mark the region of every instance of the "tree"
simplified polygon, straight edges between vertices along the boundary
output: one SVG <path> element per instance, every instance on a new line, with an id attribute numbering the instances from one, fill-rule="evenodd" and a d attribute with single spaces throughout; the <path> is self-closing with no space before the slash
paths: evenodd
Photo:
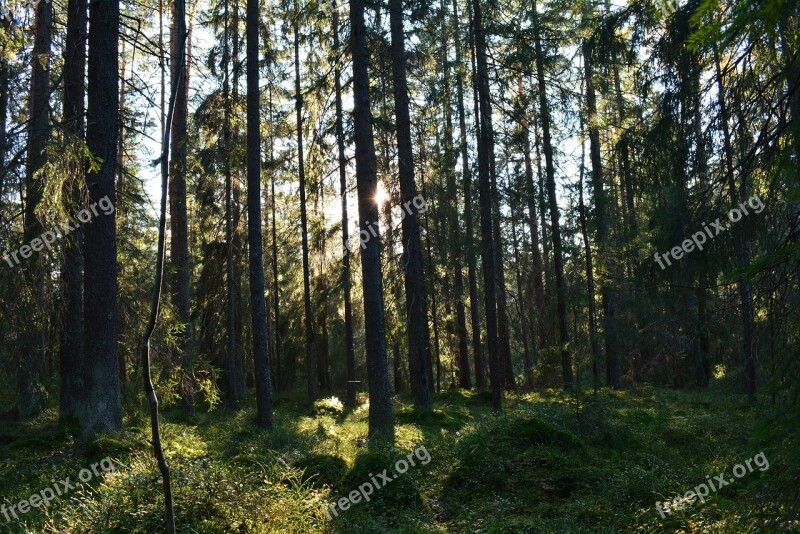
<path id="1" fill-rule="evenodd" d="M 557 299 L 557 311 L 560 336 L 560 348 L 563 384 L 566 389 L 573 388 L 574 382 L 571 354 L 569 346 L 570 338 L 569 327 L 567 317 L 567 290 L 564 278 L 564 262 L 561 237 L 560 218 L 555 182 L 555 169 L 550 128 L 551 118 L 544 73 L 544 62 L 541 31 L 541 23 L 537 8 L 537 1 L 533 0 L 533 29 L 534 37 L 536 73 L 538 84 L 540 118 L 542 129 L 542 140 L 546 165 L 547 191 L 549 201 Z"/>
<path id="2" fill-rule="evenodd" d="M 427 296 L 425 291 L 418 211 L 415 200 L 418 194 L 414 174 L 414 164 L 411 134 L 408 89 L 406 74 L 406 58 L 402 0 L 389 0 L 392 59 L 393 86 L 395 105 L 399 174 L 402 203 L 408 208 L 402 220 L 403 257 L 406 299 L 406 316 L 408 327 L 409 363 L 414 404 L 417 409 L 431 410 L 430 387 L 426 365 L 426 348 L 429 343 L 429 335 L 427 323 Z"/>
<path id="3" fill-rule="evenodd" d="M 36 212 L 42 198 L 44 188 L 43 177 L 38 174 L 47 161 L 45 150 L 50 136 L 49 109 L 52 30 L 52 3 L 41 2 L 35 6 L 34 32 L 29 99 L 29 116 L 26 169 L 25 174 L 26 195 L 24 207 L 24 242 L 30 243 L 42 234 L 43 228 Z M 43 256 L 38 256 L 33 260 L 34 265 L 27 271 L 26 281 L 31 288 L 32 298 L 28 301 L 32 320 L 28 322 L 18 368 L 19 376 L 19 402 L 20 414 L 24 417 L 38 414 L 43 408 L 43 385 L 45 369 L 45 268 Z"/>
<path id="4" fill-rule="evenodd" d="M 382 276 L 380 268 L 380 234 L 377 230 L 378 208 L 375 199 L 377 191 L 376 161 L 370 104 L 367 43 L 363 0 L 350 0 L 351 40 L 351 50 L 353 57 L 353 94 L 354 102 L 353 115 L 356 151 L 356 172 L 358 196 L 360 230 L 374 237 L 367 241 L 361 252 L 362 277 L 365 323 L 365 336 L 369 385 L 369 424 L 370 444 L 394 440 L 394 425 L 391 405 L 383 312 L 383 297 Z"/>
<path id="5" fill-rule="evenodd" d="M 115 212 L 96 218 L 84 228 L 84 267 L 85 359 L 84 388 L 86 399 L 83 427 L 85 436 L 122 429 L 122 417 L 118 369 L 117 298 L 117 241 Z M 109 0 L 90 4 L 88 43 L 87 124 L 87 146 L 91 153 L 103 160 L 97 169 L 89 168 L 86 173 L 86 184 L 90 204 L 107 197 L 116 206 L 114 177 L 116 162 L 119 113 L 118 67 L 119 5 L 118 0 Z"/>
<path id="6" fill-rule="evenodd" d="M 502 374 L 497 324 L 497 287 L 495 243 L 494 238 L 492 180 L 490 173 L 490 151 L 492 146 L 491 137 L 493 136 L 491 99 L 489 89 L 487 64 L 486 41 L 483 26 L 483 14 L 480 0 L 472 0 L 477 68 L 477 80 L 480 109 L 480 135 L 478 141 L 480 184 L 481 230 L 483 244 L 482 255 L 487 331 L 489 350 L 489 366 L 492 391 L 492 403 L 494 410 L 499 411 L 502 407 Z"/>
<path id="7" fill-rule="evenodd" d="M 305 357 L 308 401 L 312 402 L 316 400 L 318 395 L 317 382 L 315 343 L 311 298 L 307 205 L 302 116 L 303 108 L 303 96 L 301 91 L 300 68 L 300 42 L 299 29 L 301 10 L 296 2 L 293 25 L 294 39 L 295 95 L 296 129 L 298 158 L 298 173 L 300 186 L 301 233 L 303 264 L 304 325 L 305 329 Z"/>
<path id="8" fill-rule="evenodd" d="M 350 255 L 348 250 L 349 228 L 349 220 L 347 198 L 347 185 L 345 145 L 343 118 L 341 77 L 341 60 L 335 64 L 334 72 L 336 125 L 335 125 L 338 156 L 338 164 L 342 213 L 342 233 L 343 247 L 342 274 L 344 301 L 345 342 L 346 358 L 346 401 L 348 406 L 355 407 L 356 401 L 355 353 L 352 308 L 351 286 L 352 282 L 350 260 Z M 339 38 L 339 18 L 338 8 L 334 2 L 332 6 L 332 24 L 334 53 L 341 54 L 341 49 Z"/>
<path id="9" fill-rule="evenodd" d="M 189 414 L 194 414 L 194 394 L 190 315 L 190 267 L 186 175 L 187 171 L 188 135 L 188 94 L 189 82 L 186 61 L 186 42 L 188 35 L 186 24 L 185 0 L 174 0 L 173 4 L 170 60 L 172 92 L 176 97 L 172 128 L 172 154 L 169 189 L 171 234 L 171 247 L 170 258 L 172 268 L 170 274 L 171 301 L 180 322 L 179 339 L 177 345 L 181 358 L 180 384 L 179 388 L 184 410 Z"/>
<path id="10" fill-rule="evenodd" d="M 272 390 L 269 361 L 269 329 L 265 291 L 265 281 L 263 259 L 263 247 L 261 201 L 261 154 L 259 60 L 259 0 L 247 0 L 246 36 L 247 72 L 247 185 L 250 292 L 252 324 L 252 351 L 254 360 L 258 417 L 258 425 L 271 429 L 273 425 L 272 402 Z"/>
<path id="11" fill-rule="evenodd" d="M 82 235 L 79 228 L 75 234 L 67 237 L 64 244 L 64 257 L 61 270 L 62 298 L 62 325 L 59 352 L 60 391 L 59 416 L 62 421 L 82 416 L 81 400 L 83 392 L 84 329 L 83 312 L 83 272 Z M 86 44 L 84 38 L 87 28 L 88 0 L 70 0 L 68 4 L 63 105 L 64 123 L 74 143 L 83 142 L 84 136 Z M 70 179 L 65 186 L 67 190 L 65 195 L 73 205 L 78 205 L 81 195 L 81 188 L 77 179 Z M 83 169 L 75 168 L 77 176 Z"/>

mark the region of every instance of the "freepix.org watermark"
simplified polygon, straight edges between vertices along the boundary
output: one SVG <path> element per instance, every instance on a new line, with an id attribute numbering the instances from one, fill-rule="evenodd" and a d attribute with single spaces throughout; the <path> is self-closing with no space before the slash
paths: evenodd
<path id="1" fill-rule="evenodd" d="M 362 230 L 358 233 L 352 235 L 345 241 L 343 249 L 343 256 L 354 252 L 360 247 L 363 251 L 370 240 L 378 235 L 378 222 L 372 222 L 367 224 L 367 229 Z M 409 215 L 416 213 L 421 215 L 427 212 L 429 207 L 427 202 L 422 195 L 418 195 L 411 200 L 405 202 L 399 209 L 401 221 Z"/>
<path id="2" fill-rule="evenodd" d="M 359 503 L 362 499 L 367 502 L 370 502 L 370 497 L 376 489 L 380 489 L 399 477 L 399 475 L 407 472 L 410 466 L 416 466 L 414 457 L 423 465 L 427 465 L 431 460 L 431 456 L 423 444 L 413 452 L 409 453 L 406 458 L 402 458 L 396 462 L 395 467 L 396 473 L 390 476 L 387 468 L 377 475 L 377 477 L 370 473 L 371 480 L 359 486 L 357 490 L 353 490 L 347 497 L 343 497 L 325 509 L 328 518 L 332 519 L 331 513 L 338 517 L 337 505 L 343 511 L 348 510 L 351 505 Z"/>
<path id="3" fill-rule="evenodd" d="M 66 495 L 69 491 L 74 490 L 76 485 L 85 484 L 104 473 L 117 472 L 113 461 L 110 457 L 106 457 L 101 461 L 81 470 L 78 475 L 79 482 L 71 482 L 69 477 L 55 483 L 51 486 L 44 489 L 23 500 L 16 504 L 7 505 L 3 504 L 0 510 L 6 521 L 11 521 L 11 515 L 15 519 L 19 519 L 17 511 L 21 514 L 26 514 L 33 508 L 40 508 L 49 506 L 52 501 L 59 497 Z"/>
<path id="4" fill-rule="evenodd" d="M 713 238 L 731 228 L 733 223 L 739 222 L 744 216 L 749 215 L 748 206 L 754 213 L 759 214 L 763 211 L 765 206 L 758 195 L 754 195 L 746 201 L 741 203 L 738 207 L 731 209 L 728 213 L 727 219 L 731 224 L 724 224 L 721 218 L 717 218 L 715 222 L 710 223 L 710 228 L 707 223 L 703 223 L 703 230 L 699 231 L 692 235 L 690 239 L 686 239 L 678 246 L 676 246 L 662 255 L 655 251 L 654 258 L 662 270 L 671 265 L 670 256 L 676 261 L 696 248 L 702 251 L 707 240 Z"/>
<path id="5" fill-rule="evenodd" d="M 747 460 L 742 464 L 738 464 L 732 468 L 733 478 L 726 478 L 725 472 L 713 477 L 708 477 L 706 482 L 701 484 L 681 495 L 679 495 L 668 501 L 663 502 L 656 502 L 656 509 L 662 518 L 665 518 L 665 513 L 672 514 L 674 510 L 680 510 L 687 506 L 692 504 L 699 499 L 703 504 L 711 492 L 716 492 L 721 488 L 730 484 L 736 480 L 754 471 L 753 462 L 762 472 L 769 469 L 769 462 L 763 451 L 751 458 Z"/>
<path id="6" fill-rule="evenodd" d="M 68 221 L 61 225 L 54 224 L 55 229 L 44 232 L 41 236 L 34 239 L 28 244 L 21 246 L 18 250 L 6 252 L 3 258 L 12 268 L 19 265 L 23 259 L 27 259 L 31 257 L 34 252 L 41 252 L 45 247 L 49 250 L 52 250 L 52 245 L 57 241 L 63 238 L 80 227 L 82 222 L 84 224 L 91 222 L 94 217 L 99 217 L 101 213 L 105 215 L 110 215 L 114 213 L 115 209 L 113 203 L 109 197 L 105 196 L 89 206 L 90 207 L 80 210 L 76 215 L 77 221 Z"/>

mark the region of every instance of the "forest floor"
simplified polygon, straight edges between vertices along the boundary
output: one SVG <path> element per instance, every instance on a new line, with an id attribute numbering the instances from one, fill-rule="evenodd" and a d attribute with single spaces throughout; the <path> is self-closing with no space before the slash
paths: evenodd
<path id="1" fill-rule="evenodd" d="M 395 399 L 396 449 L 366 450 L 367 408 L 345 411 L 334 401 L 319 401 L 313 408 L 294 399 L 278 398 L 275 405 L 276 429 L 270 433 L 253 426 L 253 404 L 233 414 L 221 408 L 186 420 L 175 407 L 163 413 L 163 437 L 172 472 L 178 532 L 216 533 L 239 532 L 470 532 L 500 533 L 659 532 L 784 532 L 800 528 L 784 518 L 791 499 L 781 492 L 778 480 L 785 480 L 787 447 L 759 447 L 759 430 L 772 415 L 769 401 L 750 403 L 745 397 L 721 391 L 686 392 L 640 386 L 631 391 L 581 394 L 578 398 L 556 391 L 506 395 L 503 415 L 491 413 L 488 394 L 450 391 L 437 396 L 433 413 L 415 413 L 406 397 Z M 58 427 L 54 409 L 27 423 L 3 423 L 0 429 L 0 503 L 8 507 L 69 477 L 75 487 L 42 508 L 7 519 L 0 513 L 0 532 L 164 532 L 161 480 L 148 443 L 149 425 L 142 405 L 139 418 L 126 419 L 126 432 L 79 447 L 68 430 Z M 661 517 L 655 502 L 666 501 L 726 472 L 763 452 L 770 468 L 756 468 L 700 501 Z M 362 501 L 330 517 L 325 509 L 383 472 L 394 473 L 396 462 L 416 451 L 415 465 L 383 485 L 380 476 L 368 503 Z M 115 461 L 115 470 L 78 485 L 82 470 L 108 456 Z M 430 455 L 424 466 L 420 446 Z"/>

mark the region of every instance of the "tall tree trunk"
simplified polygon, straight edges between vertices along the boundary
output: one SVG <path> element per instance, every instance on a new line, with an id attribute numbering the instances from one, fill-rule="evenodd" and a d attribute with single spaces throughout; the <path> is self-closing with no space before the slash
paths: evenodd
<path id="1" fill-rule="evenodd" d="M 161 439 L 157 396 L 152 382 L 150 354 L 150 341 L 156 326 L 160 308 L 161 295 L 164 279 L 164 268 L 166 248 L 166 227 L 170 148 L 170 133 L 177 94 L 175 85 L 172 91 L 162 134 L 161 173 L 161 194 L 158 231 L 157 254 L 154 280 L 151 297 L 150 311 L 139 346 L 143 383 L 150 410 L 151 434 L 151 441 L 156 459 L 162 476 L 162 484 L 165 500 L 166 525 L 168 534 L 175 534 L 174 512 L 170 470 L 164 454 Z M 183 51 L 183 42 L 177 50 Z"/>
<path id="2" fill-rule="evenodd" d="M 555 181 L 555 172 L 553 152 L 550 129 L 551 119 L 544 74 L 544 62 L 541 33 L 540 20 L 537 10 L 537 1 L 533 0 L 533 26 L 540 113 L 542 128 L 542 137 L 545 159 L 552 235 L 556 291 L 557 295 L 557 310 L 560 339 L 560 344 L 562 376 L 565 389 L 571 389 L 574 385 L 574 379 L 571 354 L 569 347 L 570 335 L 567 317 L 567 290 L 564 275 L 563 257 L 560 226 L 560 214 L 558 206 Z"/>
<path id="3" fill-rule="evenodd" d="M 599 344 L 597 336 L 595 290 L 592 252 L 588 235 L 586 211 L 584 200 L 585 146 L 585 142 L 581 142 L 581 157 L 578 188 L 579 196 L 579 216 L 581 232 L 585 253 L 589 323 L 589 334 L 592 353 L 592 368 L 593 388 L 596 394 L 599 389 L 600 383 L 599 363 L 601 356 Z M 580 132 L 581 138 L 585 137 L 583 119 L 581 118 Z"/>
<path id="4" fill-rule="evenodd" d="M 122 410 L 119 388 L 117 321 L 117 233 L 116 218 L 114 212 L 96 218 L 84 228 L 84 278 L 85 344 L 86 350 L 84 384 L 86 400 L 83 422 L 84 435 L 89 436 L 103 432 L 112 432 L 122 429 Z M 90 204 L 107 197 L 116 206 L 114 183 L 117 149 L 117 125 L 119 121 L 119 88 L 117 81 L 119 70 L 119 4 L 115 1 L 91 3 L 89 10 L 89 62 L 87 124 L 86 143 L 91 153 L 104 159 L 98 170 L 85 172 Z"/>
<path id="5" fill-rule="evenodd" d="M 274 312 L 274 352 L 275 368 L 274 379 L 276 391 L 281 391 L 284 386 L 285 378 L 281 370 L 281 348 L 280 321 L 280 286 L 278 264 L 276 197 L 275 189 L 276 175 L 274 163 L 275 126 L 270 128 L 269 151 L 269 159 L 271 167 L 270 180 L 271 187 L 270 191 L 271 199 L 271 227 L 272 253 L 271 257 L 273 292 L 272 301 Z M 274 125 L 272 86 L 270 82 L 269 89 L 269 124 Z"/>
<path id="6" fill-rule="evenodd" d="M 437 297 L 436 281 L 435 277 L 430 277 L 430 286 L 431 308 L 430 312 L 433 331 L 433 347 L 426 350 L 426 357 L 428 377 L 431 392 L 441 391 L 441 354 Z M 432 250 L 433 235 L 430 228 L 430 214 L 426 211 L 423 222 L 426 236 L 426 249 L 428 266 L 434 266 Z M 424 173 L 421 177 L 422 194 L 423 198 L 427 198 L 426 183 Z M 425 168 L 425 154 L 424 147 L 420 138 L 421 156 L 421 168 Z M 434 359 L 436 363 L 436 376 L 434 381 L 433 368 L 433 363 Z M 435 358 L 431 355 L 435 352 Z"/>
<path id="7" fill-rule="evenodd" d="M 300 78 L 299 41 L 299 24 L 300 10 L 296 4 L 294 27 L 295 96 L 295 103 L 298 152 L 298 170 L 300 186 L 301 230 L 303 265 L 303 273 L 305 328 L 305 350 L 308 400 L 312 402 L 316 400 L 318 395 L 317 381 L 315 345 L 310 288 L 310 276 L 306 189 L 302 119 L 303 100 L 301 91 Z"/>
<path id="8" fill-rule="evenodd" d="M 365 338 L 369 384 L 369 424 L 370 444 L 394 440 L 394 427 L 388 375 L 384 319 L 382 277 L 380 259 L 380 235 L 375 227 L 379 216 L 375 198 L 377 191 L 376 163 L 369 90 L 367 37 L 364 16 L 364 0 L 350 0 L 351 38 L 351 49 L 353 57 L 353 91 L 354 105 L 353 114 L 356 150 L 356 171 L 359 207 L 360 230 L 374 237 L 367 241 L 361 253 L 363 298 L 365 319 Z"/>
<path id="9" fill-rule="evenodd" d="M 502 410 L 502 372 L 500 360 L 500 350 L 498 337 L 496 260 L 493 221 L 492 178 L 490 174 L 490 151 L 493 145 L 491 138 L 493 134 L 491 120 L 492 114 L 486 52 L 486 40 L 484 35 L 481 0 L 472 0 L 477 68 L 477 80 L 480 109 L 480 134 L 478 146 L 480 179 L 481 230 L 483 243 L 482 255 L 487 331 L 489 351 L 489 366 L 492 391 L 492 408 L 497 411 Z"/>
<path id="10" fill-rule="evenodd" d="M 226 265 L 227 317 L 227 372 L 226 376 L 227 398 L 227 406 L 232 409 L 238 409 L 239 403 L 239 396 L 236 373 L 237 365 L 237 340 L 236 317 L 237 303 L 234 276 L 233 254 L 234 250 L 233 235 L 232 178 L 230 157 L 231 135 L 230 69 L 229 22 L 229 0 L 224 1 L 224 35 L 223 58 L 224 79 L 223 83 L 224 117 L 222 150 L 224 159 L 225 189 Z"/>
<path id="11" fill-rule="evenodd" d="M 455 330 L 458 350 L 457 363 L 460 388 L 471 389 L 465 309 L 463 297 L 464 293 L 464 284 L 461 257 L 463 242 L 460 233 L 458 194 L 456 188 L 455 168 L 457 155 L 453 146 L 453 128 L 450 83 L 450 66 L 447 48 L 447 40 L 449 36 L 449 28 L 446 3 L 441 0 L 442 22 L 442 46 L 444 77 L 444 89 L 443 94 L 445 101 L 444 107 L 445 119 L 444 151 L 446 163 L 445 167 L 447 195 L 451 202 L 449 212 L 450 256 L 454 273 L 454 284 L 452 297 L 455 301 L 456 317 Z M 454 33 L 453 37 L 457 40 L 458 36 Z"/>
<path id="12" fill-rule="evenodd" d="M 526 300 L 524 290 L 519 247 L 519 243 L 516 228 L 516 223 L 513 218 L 514 214 L 518 212 L 518 208 L 512 194 L 512 218 L 511 222 L 512 238 L 512 243 L 514 258 L 517 289 L 517 311 L 520 322 L 520 329 L 523 345 L 523 359 L 526 387 L 533 388 L 534 384 L 533 363 L 530 340 L 530 331 L 527 319 L 526 308 Z"/>
<path id="13" fill-rule="evenodd" d="M 356 395 L 355 356 L 351 288 L 352 282 L 350 260 L 350 254 L 347 248 L 347 244 L 349 237 L 349 221 L 347 197 L 347 186 L 345 144 L 343 121 L 343 112 L 341 78 L 341 63 L 337 62 L 335 69 L 336 131 L 342 215 L 343 263 L 342 277 L 343 281 L 346 364 L 346 375 L 347 379 L 346 394 L 346 404 L 351 407 L 356 406 Z M 334 2 L 333 7 L 333 30 L 334 52 L 338 54 L 341 50 L 339 39 L 339 17 L 338 8 Z"/>
<path id="14" fill-rule="evenodd" d="M 730 128 L 730 118 L 726 102 L 726 90 L 722 76 L 719 54 L 715 44 L 713 51 L 714 57 L 720 119 L 722 125 L 727 179 L 732 201 L 746 202 L 747 198 L 746 175 L 741 176 L 741 186 L 737 190 L 734 172 L 733 151 Z M 754 397 L 756 390 L 756 374 L 753 353 L 753 311 L 752 292 L 749 281 L 743 276 L 737 283 L 740 300 L 742 327 L 743 358 L 744 370 L 745 390 L 750 398 Z M 744 236 L 741 232 L 734 238 L 735 264 L 737 268 L 743 268 L 749 264 L 749 254 Z"/>
<path id="15" fill-rule="evenodd" d="M 59 415 L 62 421 L 78 418 L 82 416 L 84 340 L 83 301 L 83 273 L 82 234 L 79 228 L 64 240 L 64 257 L 61 270 L 62 302 L 62 324 L 59 354 L 60 366 L 60 392 Z M 83 141 L 84 135 L 86 43 L 85 38 L 88 20 L 88 0 L 69 0 L 68 5 L 65 53 L 63 112 L 65 127 L 75 142 Z M 65 197 L 70 199 L 70 206 L 77 206 L 81 197 L 81 189 L 77 176 L 83 171 L 82 166 L 74 169 L 74 176 L 66 185 Z M 5 125 L 5 117 L 0 117 L 0 121 Z M 0 137 L 0 144 L 5 140 Z"/>
<path id="16" fill-rule="evenodd" d="M 476 367 L 483 367 L 483 357 L 481 344 L 480 319 L 480 310 L 478 298 L 476 259 L 474 251 L 472 184 L 472 175 L 470 167 L 468 150 L 464 88 L 465 69 L 462 63 L 462 51 L 460 35 L 460 29 L 457 0 L 453 0 L 453 31 L 455 46 L 457 99 L 459 119 L 459 149 L 461 157 L 463 187 L 464 191 L 464 208 L 465 230 L 463 246 L 467 256 L 473 353 Z M 468 389 L 472 387 L 469 364 L 466 360 L 466 367 L 462 369 L 461 386 Z M 478 387 L 484 387 L 482 382 Z"/>
<path id="17" fill-rule="evenodd" d="M 49 109 L 51 47 L 53 26 L 52 15 L 52 3 L 40 2 L 35 6 L 34 33 L 29 100 L 29 113 L 26 169 L 25 174 L 26 191 L 24 209 L 24 241 L 28 244 L 42 234 L 43 229 L 36 212 L 44 191 L 43 177 L 36 175 L 45 164 L 47 157 L 45 151 L 50 136 Z M 19 394 L 18 399 L 20 414 L 24 417 L 36 415 L 42 410 L 45 364 L 46 309 L 45 302 L 45 255 L 38 254 L 32 259 L 30 268 L 26 272 L 26 283 L 32 287 L 32 300 L 27 303 L 29 307 L 27 312 L 31 320 L 27 321 L 18 363 Z"/>
<path id="18" fill-rule="evenodd" d="M 501 373 L 504 389 L 511 390 L 516 389 L 515 376 L 511 354 L 510 335 L 510 327 L 508 307 L 508 295 L 506 283 L 505 267 L 501 226 L 500 195 L 497 183 L 497 174 L 494 153 L 494 139 L 490 137 L 490 172 L 492 184 L 493 214 L 493 227 L 495 258 L 498 305 L 497 311 L 498 317 L 498 335 L 500 351 Z"/>
<path id="19" fill-rule="evenodd" d="M 520 123 L 523 139 L 523 143 L 526 192 L 525 196 L 527 201 L 529 223 L 531 238 L 534 301 L 536 312 L 536 320 L 539 350 L 545 348 L 547 342 L 545 321 L 546 311 L 545 304 L 542 257 L 539 249 L 540 245 L 536 203 L 536 190 L 534 185 L 530 138 L 530 125 L 525 105 L 521 111 Z M 523 89 L 522 79 L 520 76 L 519 83 L 520 95 Z"/>
<path id="20" fill-rule="evenodd" d="M 171 234 L 171 246 L 170 257 L 171 263 L 170 278 L 171 300 L 180 324 L 177 347 L 181 357 L 180 384 L 180 394 L 184 411 L 188 414 L 194 414 L 194 390 L 191 345 L 190 304 L 190 268 L 186 178 L 187 168 L 188 116 L 188 71 L 186 63 L 186 41 L 188 37 L 186 19 L 185 0 L 174 0 L 172 12 L 172 24 L 170 58 L 172 91 L 176 97 L 172 128 L 172 153 L 169 190 Z"/>
<path id="21" fill-rule="evenodd" d="M 478 296 L 477 264 L 474 285 L 470 281 L 470 295 L 474 296 L 473 305 L 473 323 L 472 344 L 478 347 L 475 353 L 475 385 L 480 389 L 486 387 L 486 362 L 482 352 L 484 347 L 481 340 L 480 302 Z M 472 0 L 467 0 L 467 13 L 469 20 L 469 40 L 470 64 L 472 75 L 472 106 L 475 117 L 475 137 L 480 140 L 481 130 L 480 100 L 478 94 L 478 70 L 475 59 L 475 17 L 472 11 Z M 470 248 L 474 264 L 476 260 L 475 247 L 473 243 Z"/>
<path id="22" fill-rule="evenodd" d="M 100 432 L 119 431 L 122 427 L 122 419 L 118 369 L 117 302 L 118 291 L 117 274 L 116 218 L 114 212 L 96 218 L 84 228 L 84 255 L 85 365 L 84 388 L 86 395 L 84 434 L 90 436 Z M 114 181 L 116 160 L 117 126 L 119 121 L 118 54 L 119 2 L 114 0 L 90 4 L 89 25 L 87 135 L 87 145 L 92 154 L 101 157 L 103 162 L 97 172 L 87 171 L 86 178 L 90 204 L 107 197 L 116 205 Z"/>
<path id="23" fill-rule="evenodd" d="M 427 323 L 427 296 L 425 290 L 417 198 L 418 194 L 415 181 L 407 80 L 406 74 L 405 39 L 403 31 L 403 9 L 402 0 L 389 0 L 393 85 L 395 104 L 400 189 L 405 215 L 402 220 L 403 258 L 406 299 L 406 312 L 412 393 L 415 407 L 428 411 L 431 407 L 429 376 L 426 367 L 426 348 L 430 341 Z"/>
<path id="24" fill-rule="evenodd" d="M 246 9 L 246 39 L 247 117 L 247 187 L 250 294 L 253 340 L 252 351 L 254 363 L 258 424 L 263 427 L 271 429 L 273 425 L 272 402 L 272 389 L 269 360 L 269 326 L 265 294 L 266 289 L 263 260 L 263 244 L 261 202 L 261 142 L 259 68 L 259 21 L 260 15 L 259 0 L 247 0 Z"/>
<path id="25" fill-rule="evenodd" d="M 604 176 L 602 166 L 600 138 L 592 57 L 592 44 L 584 40 L 583 48 L 588 130 L 589 131 L 591 175 L 595 207 L 596 237 L 598 252 L 598 259 L 605 273 L 604 279 L 608 280 L 614 270 L 607 251 L 609 239 L 609 231 Z M 605 280 L 601 288 L 606 354 L 609 372 L 609 386 L 618 390 L 621 386 L 621 364 L 617 341 L 615 311 L 611 296 L 614 291 Z M 589 299 L 593 302 L 594 296 L 592 292 Z"/>

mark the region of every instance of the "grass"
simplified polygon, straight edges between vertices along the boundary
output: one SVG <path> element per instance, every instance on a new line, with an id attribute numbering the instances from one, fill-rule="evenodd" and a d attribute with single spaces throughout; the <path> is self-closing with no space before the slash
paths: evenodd
<path id="1" fill-rule="evenodd" d="M 787 532 L 800 528 L 786 518 L 788 505 L 771 486 L 770 472 L 789 468 L 782 451 L 757 447 L 753 433 L 768 410 L 731 393 L 683 392 L 645 387 L 629 391 L 571 397 L 557 391 L 507 395 L 504 413 L 493 415 L 485 394 L 449 391 L 437 396 L 433 412 L 416 413 L 406 398 L 395 399 L 396 441 L 394 448 L 367 450 L 367 407 L 349 411 L 331 399 L 308 406 L 289 399 L 276 400 L 276 430 L 268 433 L 253 426 L 254 405 L 233 414 L 222 409 L 187 420 L 175 409 L 163 413 L 163 436 L 173 476 L 178 531 L 204 533 L 243 532 L 317 533 L 424 532 L 544 533 L 617 532 Z M 56 426 L 57 414 L 51 410 L 33 422 L 5 425 L 0 432 L 0 498 L 8 507 L 68 476 L 74 481 L 81 470 L 109 455 L 117 464 L 117 471 L 94 479 L 59 498 L 46 509 L 36 509 L 9 522 L 0 514 L 0 532 L 164 532 L 161 481 L 148 443 L 149 429 L 144 413 L 126 420 L 126 432 L 80 447 L 69 430 Z M 764 450 L 771 470 L 753 471 L 695 504 L 662 519 L 654 503 L 671 499 Z M 371 498 L 330 519 L 324 508 L 366 482 L 423 444 L 432 456 L 428 465 L 417 465 L 385 487 L 377 489 Z"/>

